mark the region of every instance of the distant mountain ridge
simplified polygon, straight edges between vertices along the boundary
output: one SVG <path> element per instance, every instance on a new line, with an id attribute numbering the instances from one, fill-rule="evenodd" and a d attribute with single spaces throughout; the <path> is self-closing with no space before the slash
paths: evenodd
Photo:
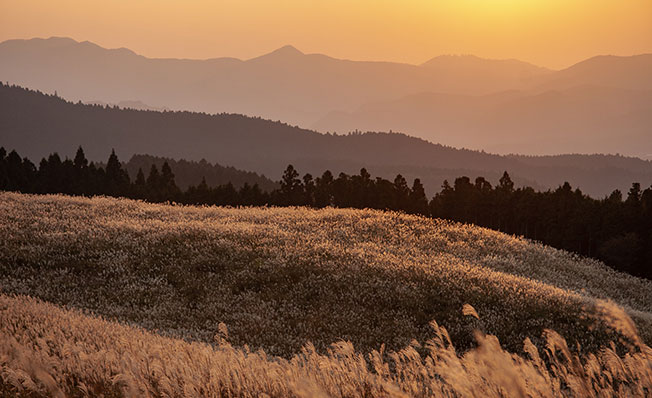
<path id="1" fill-rule="evenodd" d="M 501 74 L 508 73 L 513 73 L 520 79 L 524 81 L 529 81 L 533 80 L 538 76 L 542 76 L 553 72 L 552 70 L 526 62 L 515 59 L 484 59 L 474 55 L 466 54 L 464 55 L 443 55 L 437 56 L 419 65 L 419 66 L 433 70 L 446 70 L 452 68 L 468 72 L 483 73 L 491 72 L 496 77 L 500 78 Z"/>
<path id="2" fill-rule="evenodd" d="M 652 90 L 652 54 L 640 54 L 629 56 L 599 55 L 573 65 L 552 75 L 542 84 L 542 88 L 553 89 L 562 89 L 570 86 L 585 85 L 594 85 L 610 87 L 615 87 L 634 90 Z"/>
<path id="3" fill-rule="evenodd" d="M 11 40 L 0 43 L 0 80 L 52 93 L 56 90 L 61 96 L 76 102 L 98 100 L 113 104 L 128 99 L 138 100 L 153 106 L 213 113 L 220 112 L 232 112 L 269 118 L 307 126 L 331 110 L 348 110 L 367 102 L 394 98 L 420 91 L 433 91 L 481 94 L 509 88 L 522 88 L 522 64 L 516 71 L 502 70 L 498 76 L 494 67 L 482 73 L 482 68 L 472 75 L 458 76 L 454 69 L 439 68 L 436 74 L 429 67 L 388 62 L 362 62 L 337 59 L 318 54 L 304 54 L 292 46 L 286 46 L 270 53 L 244 61 L 231 58 L 216 58 L 204 60 L 170 59 L 149 59 L 126 49 L 106 49 L 89 42 L 77 42 L 68 38 Z M 548 72 L 542 68 L 532 66 L 528 69 L 533 76 Z M 490 65 L 503 62 L 483 60 L 482 64 Z"/>
<path id="4" fill-rule="evenodd" d="M 385 62 L 365 62 L 336 59 L 322 54 L 305 54 L 290 45 L 252 59 L 216 58 L 203 60 L 147 58 L 125 48 L 106 49 L 89 42 L 80 42 L 67 38 L 45 39 L 11 40 L 0 43 L 0 80 L 60 95 L 72 101 L 98 101 L 115 104 L 128 100 L 142 102 L 152 109 L 186 110 L 210 113 L 235 113 L 275 120 L 318 130 L 345 133 L 356 130 L 399 131 L 449 145 L 504 153 L 548 154 L 574 152 L 587 153 L 620 153 L 642 157 L 652 155 L 650 126 L 652 109 L 646 96 L 640 103 L 636 93 L 626 100 L 628 108 L 616 113 L 610 109 L 610 98 L 620 90 L 652 91 L 652 53 L 627 57 L 601 56 L 588 59 L 563 70 L 554 71 L 517 60 L 489 60 L 470 55 L 447 55 L 435 57 L 420 65 Z M 578 95 L 579 87 L 595 87 L 600 104 L 596 104 L 592 95 Z M 425 95 L 442 96 L 442 101 L 432 103 Z M 413 109 L 404 110 L 407 100 Z"/>
<path id="5" fill-rule="evenodd" d="M 532 147 L 529 153 L 547 154 L 563 152 L 572 153 L 620 153 L 652 158 L 652 90 L 635 90 L 602 86 L 576 86 L 571 88 L 538 92 L 511 91 L 482 96 L 475 96 L 433 93 L 423 93 L 407 96 L 397 100 L 365 104 L 352 112 L 332 112 L 312 126 L 319 131 L 342 131 L 353 124 L 362 130 L 389 130 L 408 131 L 413 135 L 424 137 L 436 142 L 446 142 L 457 147 L 481 148 L 494 153 L 514 153 L 523 152 L 523 148 Z"/>
<path id="6" fill-rule="evenodd" d="M 429 194 L 438 191 L 444 179 L 452 180 L 465 174 L 470 177 L 483 176 L 495 184 L 506 169 L 518 185 L 528 185 L 538 189 L 554 188 L 566 181 L 595 197 L 602 197 L 617 188 L 625 192 L 633 181 L 639 181 L 644 187 L 652 183 L 652 161 L 609 155 L 588 156 L 584 155 L 540 157 L 505 156 L 448 147 L 401 134 L 373 133 L 342 135 L 322 134 L 283 123 L 233 114 L 212 115 L 188 112 L 159 112 L 112 108 L 68 102 L 60 98 L 14 86 L 0 85 L 0 145 L 36 160 L 53 152 L 72 157 L 74 148 L 81 144 L 90 160 L 104 160 L 113 147 L 122 160 L 139 153 L 154 154 L 161 157 L 197 161 L 203 159 L 262 174 L 277 181 L 287 165 L 292 163 L 301 174 L 311 173 L 316 177 L 328 168 L 336 175 L 340 172 L 356 175 L 363 166 L 373 175 L 392 179 L 399 173 L 408 179 L 421 178 Z"/>

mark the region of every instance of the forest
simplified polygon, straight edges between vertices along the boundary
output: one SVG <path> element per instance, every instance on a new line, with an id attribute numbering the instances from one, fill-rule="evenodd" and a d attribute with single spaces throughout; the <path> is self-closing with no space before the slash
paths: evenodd
<path id="1" fill-rule="evenodd" d="M 626 193 L 632 181 L 652 181 L 652 161 L 618 155 L 592 154 L 572 154 L 545 156 L 499 155 L 475 150 L 455 148 L 396 132 L 345 132 L 326 134 L 256 117 L 228 113 L 208 114 L 183 111 L 153 112 L 68 102 L 60 97 L 6 84 L 0 84 L 0 145 L 12 149 L 35 161 L 56 151 L 60 156 L 75 157 L 74 149 L 81 144 L 88 159 L 104 162 L 113 148 L 119 156 L 147 154 L 165 157 L 174 171 L 177 185 L 183 189 L 200 183 L 203 173 L 209 185 L 225 184 L 229 180 L 239 189 L 237 179 L 223 180 L 213 177 L 207 169 L 195 180 L 185 179 L 185 172 L 168 159 L 202 160 L 276 177 L 289 163 L 302 172 L 318 176 L 325 170 L 357 174 L 363 166 L 373 175 L 392 180 L 399 173 L 409 180 L 419 177 L 429 197 L 439 190 L 445 179 L 452 183 L 459 176 L 481 176 L 496 182 L 507 169 L 516 186 L 530 186 L 538 190 L 546 190 L 566 181 L 593 197 L 604 197 L 617 188 Z M 131 179 L 135 180 L 137 169 L 128 168 Z M 246 178 L 250 185 L 256 183 L 255 179 Z M 262 182 L 258 181 L 261 190 L 265 188 Z M 150 165 L 142 169 L 147 174 Z"/>
<path id="2" fill-rule="evenodd" d="M 271 191 L 278 188 L 278 183 L 271 180 L 263 175 L 229 166 L 209 162 L 204 159 L 196 161 L 181 159 L 177 160 L 173 158 L 165 157 L 153 156 L 145 154 L 134 154 L 127 162 L 123 162 L 123 167 L 128 173 L 131 179 L 135 180 L 138 174 L 139 168 L 148 172 L 154 164 L 159 171 L 166 162 L 174 172 L 176 185 L 184 191 L 191 185 L 198 185 L 204 179 L 209 186 L 224 185 L 222 184 L 232 183 L 236 189 L 242 187 L 246 182 L 250 185 L 258 184 L 261 189 L 265 191 Z"/>
<path id="3" fill-rule="evenodd" d="M 62 159 L 55 153 L 41 160 L 38 166 L 15 152 L 0 148 L 0 190 L 42 194 L 53 193 L 90 196 L 99 195 L 134 198 L 152 202 L 170 202 L 199 205 L 249 206 L 295 206 L 385 209 L 468 223 L 527 238 L 561 249 L 601 260 L 614 269 L 652 280 L 652 186 L 643 189 L 636 181 L 626 193 L 615 190 L 604 199 L 591 198 L 566 182 L 553 190 L 537 191 L 530 187 L 516 187 L 506 170 L 495 186 L 483 177 L 471 178 L 464 176 L 455 179 L 452 184 L 445 181 L 440 191 L 429 199 L 419 178 L 410 183 L 400 173 L 392 181 L 370 175 L 364 167 L 356 176 L 340 173 L 336 176 L 328 170 L 318 177 L 307 174 L 302 176 L 291 164 L 284 171 L 279 188 L 270 190 L 246 183 L 237 188 L 231 183 L 209 186 L 204 180 L 183 190 L 176 185 L 174 172 L 166 160 L 159 169 L 154 163 L 149 170 L 138 169 L 134 181 L 113 151 L 104 165 L 88 161 L 80 146 L 74 159 Z"/>

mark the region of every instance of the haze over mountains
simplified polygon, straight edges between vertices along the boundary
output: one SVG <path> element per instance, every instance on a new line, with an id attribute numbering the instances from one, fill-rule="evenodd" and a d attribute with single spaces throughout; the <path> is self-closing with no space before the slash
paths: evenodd
<path id="1" fill-rule="evenodd" d="M 439 190 L 444 178 L 452 183 L 455 178 L 464 175 L 471 177 L 484 176 L 495 184 L 506 169 L 518 185 L 526 184 L 541 189 L 554 188 L 566 181 L 595 197 L 602 197 L 617 188 L 624 192 L 636 181 L 647 187 L 652 180 L 652 162 L 629 157 L 597 155 L 570 155 L 545 157 L 501 156 L 475 151 L 455 149 L 400 134 L 374 133 L 343 135 L 323 134 L 278 122 L 232 114 L 209 115 L 200 113 L 141 111 L 65 102 L 62 98 L 0 84 L 0 144 L 9 150 L 13 149 L 35 161 L 55 151 L 64 156 L 72 157 L 78 145 L 82 145 L 89 159 L 104 162 L 113 147 L 122 160 L 129 159 L 133 154 L 143 153 L 171 158 L 213 162 L 263 174 L 277 181 L 290 162 L 302 173 L 311 173 L 316 177 L 329 168 L 336 176 L 340 171 L 356 175 L 363 166 L 373 175 L 393 179 L 399 172 L 408 179 L 421 178 L 429 194 Z"/>
<path id="2" fill-rule="evenodd" d="M 558 90 L 542 91 L 509 91 L 482 96 L 430 93 L 415 94 L 395 100 L 365 104 L 352 112 L 332 112 L 313 125 L 318 130 L 342 131 L 352 125 L 364 131 L 393 130 L 407 131 L 416 136 L 425 137 L 435 142 L 445 142 L 457 147 L 479 148 L 496 153 L 519 153 L 542 154 L 569 153 L 621 153 L 652 159 L 652 90 L 634 90 L 601 86 L 585 85 Z"/>
<path id="3" fill-rule="evenodd" d="M 604 56 L 592 58 L 560 71 L 554 71 L 516 60 L 486 60 L 471 56 L 439 56 L 421 65 L 341 60 L 318 54 L 304 54 L 289 45 L 257 58 L 244 61 L 232 58 L 218 58 L 205 60 L 149 59 L 124 48 L 108 50 L 91 43 L 62 38 L 13 40 L 0 43 L 0 80 L 53 93 L 73 101 L 117 103 L 124 101 L 139 101 L 152 108 L 167 108 L 211 113 L 230 112 L 262 117 L 318 130 L 344 133 L 355 130 L 398 131 L 448 145 L 505 153 L 541 154 L 578 153 L 616 153 L 645 157 L 652 154 L 652 54 L 627 57 Z"/>

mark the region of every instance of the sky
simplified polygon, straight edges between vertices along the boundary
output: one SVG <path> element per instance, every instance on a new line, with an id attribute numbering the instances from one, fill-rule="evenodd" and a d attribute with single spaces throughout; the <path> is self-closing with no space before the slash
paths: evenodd
<path id="1" fill-rule="evenodd" d="M 493 59 L 515 58 L 555 69 L 564 68 L 589 57 L 603 54 L 628 55 L 652 52 L 652 0 L 326 0 L 0 0 L 0 42 L 8 39 L 58 36 L 90 41 L 107 48 L 125 47 L 145 56 L 201 59 L 226 56 L 248 59 L 289 44 L 306 53 L 323 53 L 337 58 L 402 62 L 418 64 L 440 54 L 470 54 Z"/>

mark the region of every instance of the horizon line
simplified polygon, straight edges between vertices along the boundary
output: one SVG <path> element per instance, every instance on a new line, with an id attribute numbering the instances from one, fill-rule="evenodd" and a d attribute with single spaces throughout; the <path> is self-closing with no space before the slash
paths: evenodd
<path id="1" fill-rule="evenodd" d="M 58 36 L 40 37 L 21 38 L 12 38 L 0 41 L 0 44 L 13 41 L 25 41 L 42 40 L 44 41 L 56 39 L 73 41 L 78 44 L 88 43 L 108 51 L 126 50 L 136 55 L 147 59 L 158 60 L 210 61 L 224 59 L 236 60 L 242 62 L 246 62 L 270 55 L 283 50 L 293 50 L 304 56 L 322 56 L 341 61 L 400 64 L 420 67 L 437 58 L 450 57 L 473 57 L 487 61 L 515 61 L 551 71 L 560 71 L 568 68 L 590 59 L 601 57 L 620 57 L 624 58 L 652 54 L 652 52 L 647 52 L 624 55 L 616 54 L 597 54 L 590 57 L 581 59 L 562 68 L 554 68 L 513 57 L 507 58 L 486 58 L 470 53 L 450 53 L 433 56 L 420 63 L 415 63 L 399 61 L 370 59 L 361 59 L 339 58 L 320 52 L 305 52 L 298 49 L 294 44 L 285 44 L 256 56 L 248 58 L 240 58 L 232 56 L 217 56 L 205 58 L 169 57 L 154 57 L 142 54 L 128 47 L 123 46 L 119 47 L 107 47 L 90 40 L 81 40 L 68 36 Z"/>

